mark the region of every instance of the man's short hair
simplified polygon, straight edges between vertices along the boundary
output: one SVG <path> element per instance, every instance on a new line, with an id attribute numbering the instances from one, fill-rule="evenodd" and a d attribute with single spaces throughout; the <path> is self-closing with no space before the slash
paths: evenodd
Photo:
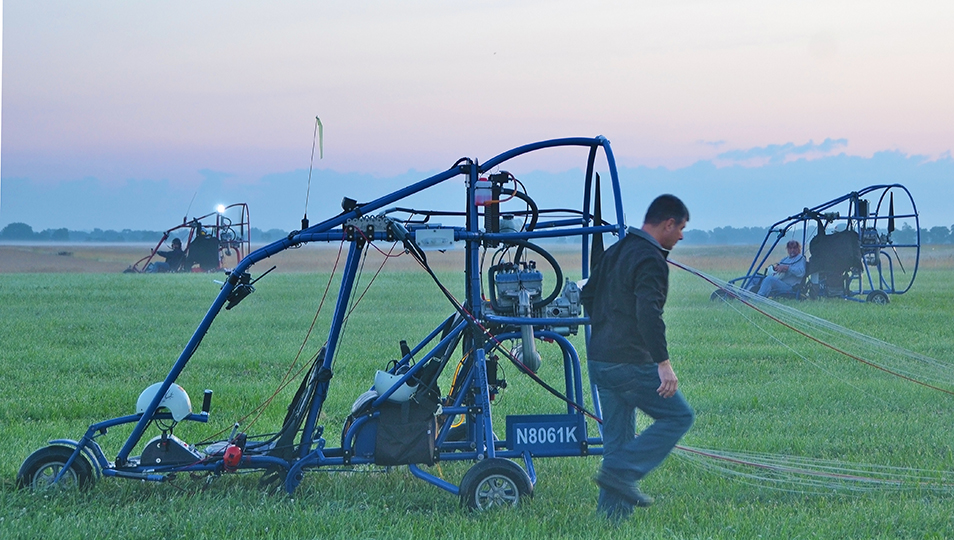
<path id="1" fill-rule="evenodd" d="M 669 219 L 673 219 L 678 223 L 689 220 L 689 211 L 683 202 L 676 196 L 669 194 L 664 194 L 656 198 L 650 205 L 645 216 L 644 223 L 652 225 L 657 225 Z"/>

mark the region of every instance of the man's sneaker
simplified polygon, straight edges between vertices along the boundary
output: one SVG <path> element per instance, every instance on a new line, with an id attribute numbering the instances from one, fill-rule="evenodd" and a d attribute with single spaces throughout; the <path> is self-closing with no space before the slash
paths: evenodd
<path id="1" fill-rule="evenodd" d="M 649 507 L 655 502 L 653 498 L 643 493 L 634 485 L 628 484 L 601 470 L 593 479 L 599 487 L 608 491 L 619 497 L 626 502 L 637 507 Z"/>

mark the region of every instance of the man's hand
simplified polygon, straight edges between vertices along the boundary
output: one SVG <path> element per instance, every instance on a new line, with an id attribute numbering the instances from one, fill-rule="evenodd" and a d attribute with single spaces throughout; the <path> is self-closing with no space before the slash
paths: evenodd
<path id="1" fill-rule="evenodd" d="M 661 384 L 657 391 L 660 396 L 664 398 L 670 398 L 675 394 L 678 388 L 678 380 L 669 360 L 668 359 L 658 364 L 658 372 L 661 382 Z"/>

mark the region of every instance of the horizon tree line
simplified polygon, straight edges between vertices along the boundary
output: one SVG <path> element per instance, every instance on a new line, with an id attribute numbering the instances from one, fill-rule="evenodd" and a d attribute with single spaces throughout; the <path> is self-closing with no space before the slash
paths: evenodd
<path id="1" fill-rule="evenodd" d="M 93 242 L 117 243 L 132 242 L 152 243 L 157 241 L 163 236 L 163 231 L 140 230 L 124 229 L 120 231 L 95 228 L 91 231 L 71 230 L 66 228 L 48 229 L 35 232 L 30 225 L 20 222 L 7 224 L 0 232 L 0 241 L 70 242 L 74 243 Z M 696 229 L 685 230 L 683 243 L 687 245 L 759 245 L 766 236 L 767 229 L 759 227 L 727 227 L 717 227 L 709 231 Z M 950 227 L 936 226 L 929 228 L 920 228 L 921 244 L 954 244 L 954 224 Z M 262 230 L 254 227 L 250 229 L 251 242 L 270 242 L 287 236 L 289 232 L 279 229 Z M 898 243 L 913 243 L 916 237 L 914 228 L 905 222 L 900 229 L 893 232 L 892 239 Z"/>

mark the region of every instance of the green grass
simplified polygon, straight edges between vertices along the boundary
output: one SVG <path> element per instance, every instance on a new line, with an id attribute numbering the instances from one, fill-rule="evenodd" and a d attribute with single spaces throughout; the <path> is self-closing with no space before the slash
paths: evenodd
<path id="1" fill-rule="evenodd" d="M 536 460 L 538 479 L 533 500 L 517 509 L 473 515 L 460 509 L 455 497 L 411 477 L 405 468 L 309 473 L 293 496 L 263 494 L 257 488 L 258 475 L 227 475 L 208 483 L 183 476 L 163 485 L 105 479 L 85 493 L 55 495 L 14 490 L 14 477 L 24 457 L 53 438 L 79 438 L 90 423 L 133 412 L 138 392 L 165 376 L 219 289 L 208 275 L 86 275 L 0 275 L 0 436 L 0 538 L 328 538 L 945 538 L 954 536 L 954 504 L 950 495 L 918 490 L 809 494 L 777 490 L 707 472 L 682 459 L 671 458 L 643 482 L 643 489 L 657 497 L 657 504 L 615 529 L 595 516 L 597 457 Z M 954 396 L 924 389 L 825 351 L 749 313 L 775 336 L 818 365 L 809 364 L 725 305 L 707 301 L 712 287 L 674 268 L 666 314 L 672 358 L 684 392 L 697 413 L 697 423 L 682 442 L 695 447 L 777 453 L 854 462 L 951 471 L 954 467 Z M 274 273 L 255 285 L 258 290 L 236 309 L 222 313 L 180 379 L 198 407 L 204 387 L 215 390 L 211 423 L 179 425 L 175 434 L 191 442 L 225 430 L 270 396 L 302 345 L 329 275 Z M 374 370 L 399 355 L 398 340 L 418 341 L 452 311 L 422 272 L 383 272 L 351 316 L 322 420 L 330 446 L 337 446 L 338 433 L 355 397 L 371 385 Z M 943 360 L 954 359 L 954 328 L 950 323 L 950 306 L 954 305 L 954 273 L 948 268 L 923 269 L 913 290 L 882 307 L 832 300 L 793 304 L 800 309 L 899 346 Z M 562 411 L 562 405 L 511 367 L 505 372 L 509 385 L 494 413 L 501 428 L 504 415 Z M 265 432 L 278 427 L 297 384 L 297 378 L 249 432 Z M 325 339 L 335 299 L 334 285 L 299 363 L 307 361 Z M 546 346 L 542 376 L 562 387 L 562 366 Z M 443 463 L 430 470 L 457 484 L 469 464 Z M 113 458 L 129 430 L 115 429 L 99 441 Z M 443 272 L 442 279 L 460 294 L 459 272 Z"/>

